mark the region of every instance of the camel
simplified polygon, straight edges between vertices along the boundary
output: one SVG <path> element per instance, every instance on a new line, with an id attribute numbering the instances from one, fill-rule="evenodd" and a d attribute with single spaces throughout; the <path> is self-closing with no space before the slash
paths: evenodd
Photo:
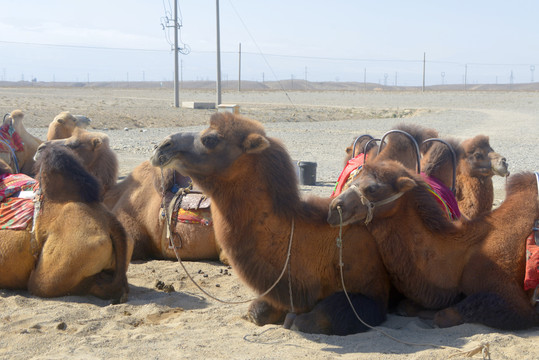
<path id="1" fill-rule="evenodd" d="M 47 140 L 63 139 L 71 136 L 75 128 L 87 128 L 92 120 L 82 115 L 73 115 L 68 111 L 63 111 L 55 117 L 49 125 L 47 135 Z"/>
<path id="2" fill-rule="evenodd" d="M 298 316 L 289 315 L 286 326 L 303 332 L 337 334 L 341 335 L 368 330 L 355 317 L 344 293 L 340 278 L 339 251 L 335 241 L 339 232 L 326 223 L 325 218 L 330 198 L 301 199 L 294 167 L 289 155 L 280 141 L 266 136 L 264 128 L 259 122 L 229 113 L 217 113 L 211 116 L 209 128 L 198 133 L 180 133 L 168 136 L 157 146 L 151 158 L 151 164 L 166 169 L 173 169 L 192 178 L 212 200 L 212 214 L 216 238 L 241 280 L 260 295 L 276 283 L 270 292 L 251 302 L 247 317 L 257 325 L 283 322 L 287 312 L 296 312 Z M 363 225 L 354 225 L 343 229 L 343 257 L 345 286 L 357 311 L 371 325 L 380 324 L 385 318 L 389 289 L 388 279 L 374 242 Z M 287 261 L 289 246 L 290 252 L 287 276 L 279 277 Z"/>
<path id="3" fill-rule="evenodd" d="M 434 323 L 441 328 L 466 323 L 480 323 L 491 327 L 509 330 L 523 329 L 539 325 L 539 315 L 532 306 L 523 288 L 525 265 L 525 242 L 539 216 L 537 182 L 534 174 L 528 173 L 513 175 L 507 186 L 507 197 L 503 204 L 495 210 L 479 215 L 474 219 L 451 221 L 442 212 L 436 201 L 430 194 L 422 177 L 395 161 L 387 160 L 382 162 L 375 161 L 366 165 L 354 181 L 350 188 L 334 199 L 330 205 L 327 221 L 334 226 L 371 220 L 367 226 L 377 243 L 386 268 L 389 272 L 394 286 L 409 299 L 426 308 L 435 310 Z"/>
<path id="4" fill-rule="evenodd" d="M 56 297 L 68 295 L 91 295 L 116 302 L 126 301 L 128 290 L 126 274 L 132 249 L 122 226 L 101 202 L 100 186 L 98 181 L 86 171 L 72 152 L 64 147 L 50 144 L 36 152 L 36 168 L 41 194 L 38 198 L 38 214 L 33 223 L 35 227 L 32 233 L 29 228 L 25 230 L 0 230 L 2 238 L 0 245 L 0 287 L 12 289 L 26 289 L 31 293 L 40 297 Z"/>
<path id="5" fill-rule="evenodd" d="M 504 176 L 509 176 L 508 166 L 506 159 L 491 148 L 488 136 L 478 135 L 460 142 L 454 139 L 445 139 L 446 143 L 454 149 L 457 162 L 456 166 L 455 193 L 460 213 L 470 219 L 480 214 L 491 210 L 494 197 L 494 189 L 492 179 L 493 175 Z M 445 144 L 435 143 L 424 155 L 421 161 L 423 170 L 426 175 L 439 179 L 450 188 L 453 181 L 453 166 L 449 149 Z"/>
<path id="6" fill-rule="evenodd" d="M 151 165 L 149 161 L 145 161 L 134 169 L 132 173 L 108 191 L 105 195 L 105 203 L 124 226 L 128 236 L 134 243 L 134 249 L 132 260 L 139 259 L 177 259 L 174 249 L 169 246 L 169 241 L 166 237 L 167 233 L 167 220 L 159 215 L 165 212 L 161 209 L 163 202 L 163 196 L 175 185 L 184 189 L 188 186 L 190 179 L 172 171 L 165 171 L 163 185 L 160 169 Z M 173 239 L 177 245 L 182 245 L 178 250 L 181 260 L 220 260 L 226 262 L 225 258 L 216 242 L 212 225 L 193 223 L 178 222 L 173 227 Z"/>
<path id="7" fill-rule="evenodd" d="M 118 176 L 119 166 L 117 156 L 110 147 L 110 141 L 108 135 L 101 133 L 88 131 L 79 127 L 74 127 L 69 137 L 55 140 L 49 140 L 43 144 L 53 143 L 57 143 L 69 148 L 78 155 L 84 166 L 87 170 L 101 182 L 105 193 L 116 184 Z"/>
<path id="8" fill-rule="evenodd" d="M 465 140 L 460 145 L 462 149 L 457 168 L 457 178 L 456 197 L 462 213 L 469 218 L 473 218 L 480 214 L 491 210 L 494 198 L 494 191 L 492 177 L 496 175 L 504 177 L 509 175 L 508 166 L 505 158 L 494 151 L 491 147 L 487 136 L 480 135 L 470 139 Z"/>
<path id="9" fill-rule="evenodd" d="M 38 147 L 42 142 L 41 140 L 27 132 L 23 124 L 24 113 L 20 110 L 13 110 L 9 116 L 5 118 L 3 126 L 11 127 L 15 132 L 22 142 L 21 149 L 15 150 L 16 162 L 10 152 L 0 152 L 0 159 L 4 160 L 7 163 L 16 171 L 18 166 L 18 172 L 33 176 L 34 155 Z"/>

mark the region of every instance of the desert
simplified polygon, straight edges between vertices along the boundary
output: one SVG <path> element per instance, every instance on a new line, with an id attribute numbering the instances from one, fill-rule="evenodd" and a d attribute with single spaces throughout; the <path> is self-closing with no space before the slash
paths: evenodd
<path id="1" fill-rule="evenodd" d="M 248 304 L 223 304 L 200 292 L 191 282 L 177 261 L 134 261 L 128 269 L 129 297 L 126 303 L 116 305 L 91 297 L 73 296 L 45 299 L 32 296 L 26 291 L 0 290 L 0 357 L 8 359 L 102 359 L 106 358 L 161 359 L 177 358 L 196 359 L 292 359 L 301 358 L 332 359 L 427 359 L 466 358 L 466 352 L 488 348 L 491 359 L 538 359 L 539 351 L 534 345 L 539 339 L 538 328 L 509 332 L 478 325 L 469 324 L 443 329 L 433 327 L 429 321 L 392 315 L 376 330 L 345 336 L 333 336 L 306 334 L 287 330 L 278 325 L 257 326 L 244 318 Z M 343 165 L 344 150 L 358 135 L 369 134 L 379 137 L 396 124 L 409 123 L 435 128 L 440 135 L 464 139 L 480 134 L 488 135 L 493 149 L 506 157 L 511 173 L 536 170 L 536 138 L 539 128 L 539 92 L 498 90 L 482 91 L 443 91 L 325 90 L 225 90 L 222 103 L 239 105 L 240 113 L 263 123 L 268 135 L 282 140 L 294 160 L 316 162 L 316 186 L 300 185 L 304 194 L 329 196 Z M 7 113 L 20 108 L 25 114 L 25 127 L 35 136 L 45 140 L 48 125 L 61 110 L 92 118 L 91 130 L 107 133 L 119 160 L 121 176 L 125 176 L 136 166 L 149 158 L 154 147 L 166 136 L 176 132 L 203 130 L 214 110 L 173 108 L 173 93 L 170 88 L 126 86 L 122 87 L 86 86 L 0 86 L 0 112 Z M 213 295 L 228 302 L 246 301 L 257 296 L 235 276 L 234 269 L 214 261 L 184 262 L 188 271 L 200 285 Z M 181 101 L 215 102 L 215 90 L 182 88 L 180 94 Z M 494 178 L 495 205 L 504 200 L 505 178 Z M 159 282 L 172 286 L 174 291 L 166 292 L 155 286 Z M 482 358 L 481 350 L 470 356 Z"/>

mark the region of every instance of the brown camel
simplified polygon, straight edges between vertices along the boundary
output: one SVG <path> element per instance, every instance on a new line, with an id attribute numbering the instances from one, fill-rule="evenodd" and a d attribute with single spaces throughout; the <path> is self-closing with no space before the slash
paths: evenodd
<path id="1" fill-rule="evenodd" d="M 457 170 L 457 179 L 456 196 L 461 212 L 469 218 L 473 218 L 480 214 L 491 210 L 494 198 L 494 190 L 492 178 L 495 175 L 504 177 L 509 175 L 508 166 L 505 158 L 494 151 L 491 147 L 487 136 L 480 135 L 464 141 L 460 144 L 461 150 Z"/>
<path id="2" fill-rule="evenodd" d="M 334 241 L 340 231 L 329 226 L 325 220 L 330 199 L 312 198 L 308 201 L 301 199 L 292 162 L 282 143 L 265 135 L 264 127 L 259 123 L 230 113 L 216 113 L 211 118 L 209 128 L 199 133 L 180 133 L 169 136 L 155 149 L 151 159 L 153 165 L 173 169 L 191 177 L 212 199 L 212 213 L 216 238 L 243 282 L 260 294 L 266 291 L 278 279 L 276 286 L 266 295 L 251 303 L 248 316 L 255 323 L 261 325 L 283 321 L 286 312 L 293 310 L 299 314 L 293 321 L 291 327 L 300 331 L 337 334 L 347 334 L 367 330 L 354 315 L 342 289 L 339 266 L 339 250 Z M 388 298 L 389 282 L 374 242 L 363 225 L 353 225 L 343 229 L 343 256 L 345 285 L 357 310 L 367 323 L 375 326 L 384 320 Z M 291 245 L 288 273 L 278 280 L 285 265 L 290 241 Z"/>
<path id="3" fill-rule="evenodd" d="M 397 162 L 388 160 L 382 162 L 376 161 L 365 166 L 349 189 L 332 201 L 327 219 L 331 225 L 338 226 L 341 221 L 345 224 L 372 219 L 367 227 L 375 239 L 394 286 L 408 298 L 428 309 L 439 310 L 434 317 L 435 324 L 443 328 L 469 322 L 504 329 L 521 329 L 539 325 L 539 315 L 531 305 L 523 288 L 525 264 L 525 243 L 539 214 L 537 183 L 535 175 L 530 173 L 514 175 L 507 186 L 507 198 L 499 208 L 491 212 L 483 214 L 472 220 L 450 221 L 442 212 L 436 201 L 430 194 L 422 177 L 407 169 Z"/>
<path id="4" fill-rule="evenodd" d="M 446 143 L 453 148 L 456 156 L 456 164 L 455 193 L 461 213 L 469 219 L 473 218 L 480 214 L 491 210 L 494 197 L 494 189 L 492 179 L 493 175 L 504 176 L 509 176 L 508 166 L 506 159 L 491 148 L 488 136 L 479 135 L 459 143 L 456 139 L 445 139 Z M 453 166 L 449 148 L 443 143 L 434 143 L 430 150 L 426 152 L 421 161 L 423 172 L 442 181 L 446 186 L 451 187 L 453 180 Z"/>
<path id="5" fill-rule="evenodd" d="M 11 112 L 10 116 L 4 119 L 4 124 L 11 123 L 13 128 L 23 142 L 23 150 L 15 152 L 20 174 L 21 173 L 32 176 L 33 175 L 34 155 L 38 147 L 42 142 L 41 140 L 27 132 L 23 124 L 24 113 L 20 110 L 15 110 Z M 16 166 L 14 160 L 9 152 L 0 152 L 0 158 L 10 165 L 15 170 Z"/>
<path id="6" fill-rule="evenodd" d="M 79 127 L 75 127 L 69 137 L 45 142 L 43 146 L 49 143 L 55 143 L 60 144 L 69 148 L 78 155 L 86 169 L 100 181 L 103 187 L 105 193 L 117 183 L 119 167 L 117 156 L 111 148 L 108 135 L 101 133 L 88 131 Z"/>
<path id="7" fill-rule="evenodd" d="M 55 117 L 49 125 L 47 135 L 47 140 L 63 139 L 71 136 L 75 128 L 87 128 L 92 120 L 82 115 L 73 115 L 68 111 L 63 111 Z"/>
<path id="8" fill-rule="evenodd" d="M 89 294 L 105 299 L 111 299 L 115 302 L 125 301 L 128 291 L 126 273 L 132 248 L 129 244 L 122 226 L 101 202 L 99 182 L 85 170 L 70 150 L 60 146 L 51 145 L 40 149 L 36 156 L 37 177 L 41 191 L 39 213 L 35 221 L 35 230 L 33 234 L 29 230 L 0 230 L 2 237 L 0 244 L 0 287 L 14 289 L 28 289 L 32 294 L 42 297 L 54 297 L 68 295 L 82 295 Z"/>
<path id="9" fill-rule="evenodd" d="M 190 179 L 185 177 L 174 171 L 164 171 L 164 180 L 162 184 L 161 170 L 146 161 L 136 167 L 131 174 L 108 191 L 105 195 L 105 203 L 124 226 L 128 236 L 134 243 L 134 250 L 132 259 L 177 259 L 173 248 L 169 247 L 169 241 L 167 237 L 167 230 L 168 222 L 161 207 L 163 203 L 163 196 L 175 185 L 183 188 L 188 186 Z M 182 245 L 178 250 L 181 260 L 214 260 L 220 258 L 220 250 L 216 242 L 212 224 L 177 222 L 173 227 L 173 239 L 176 245 Z M 220 261 L 225 261 L 223 256 Z"/>

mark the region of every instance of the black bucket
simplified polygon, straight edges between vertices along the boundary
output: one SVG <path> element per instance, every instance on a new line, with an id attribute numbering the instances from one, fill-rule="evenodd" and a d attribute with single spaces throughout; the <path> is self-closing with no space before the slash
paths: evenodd
<path id="1" fill-rule="evenodd" d="M 316 174 L 317 162 L 312 162 L 300 161 L 296 164 L 298 164 L 299 172 L 299 181 L 301 185 L 315 185 L 316 183 Z"/>

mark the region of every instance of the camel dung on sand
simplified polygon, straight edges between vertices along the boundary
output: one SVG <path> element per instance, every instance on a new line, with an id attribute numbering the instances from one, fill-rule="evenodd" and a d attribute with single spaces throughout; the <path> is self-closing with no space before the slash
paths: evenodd
<path id="1" fill-rule="evenodd" d="M 248 311 L 249 319 L 259 325 L 282 322 L 287 312 L 297 312 L 297 317 L 290 316 L 286 325 L 304 332 L 338 334 L 342 335 L 368 330 L 356 318 L 345 296 L 340 278 L 339 249 L 335 242 L 340 231 L 329 226 L 325 220 L 330 198 L 301 199 L 294 168 L 289 155 L 280 141 L 266 136 L 263 126 L 258 122 L 230 113 L 217 113 L 210 118 L 210 127 L 198 133 L 178 133 L 165 138 L 154 151 L 151 161 L 154 166 L 173 169 L 192 178 L 212 200 L 212 214 L 216 237 L 231 264 L 242 280 L 259 294 L 263 294 L 274 284 L 270 291 L 252 302 Z M 368 324 L 377 325 L 384 321 L 388 301 L 389 285 L 387 276 L 373 240 L 362 224 L 344 227 L 342 241 L 345 285 L 356 310 Z"/>
<path id="2" fill-rule="evenodd" d="M 67 295 L 92 295 L 115 302 L 126 301 L 128 289 L 126 273 L 132 249 L 122 226 L 101 202 L 101 189 L 98 181 L 86 171 L 69 149 L 61 146 L 50 144 L 36 152 L 36 170 L 41 192 L 39 214 L 36 219 L 34 235 L 30 232 L 31 224 L 27 230 L 0 230 L 2 237 L 0 244 L 0 287 L 14 289 L 27 289 L 32 294 L 42 297 L 55 297 Z"/>
<path id="3" fill-rule="evenodd" d="M 434 323 L 441 327 L 448 327 L 468 322 L 481 324 L 502 329 L 523 329 L 539 325 L 539 315 L 532 306 L 523 286 L 525 263 L 525 242 L 539 215 L 537 182 L 535 174 L 525 173 L 511 176 L 507 186 L 507 197 L 500 207 L 490 212 L 484 213 L 471 220 L 464 219 L 452 221 L 447 218 L 427 189 L 421 177 L 395 161 L 374 162 L 366 165 L 350 187 L 331 202 L 327 221 L 334 226 L 357 222 L 370 221 L 367 227 L 377 242 L 384 263 L 392 278 L 392 282 L 401 293 L 424 308 L 435 310 Z"/>

